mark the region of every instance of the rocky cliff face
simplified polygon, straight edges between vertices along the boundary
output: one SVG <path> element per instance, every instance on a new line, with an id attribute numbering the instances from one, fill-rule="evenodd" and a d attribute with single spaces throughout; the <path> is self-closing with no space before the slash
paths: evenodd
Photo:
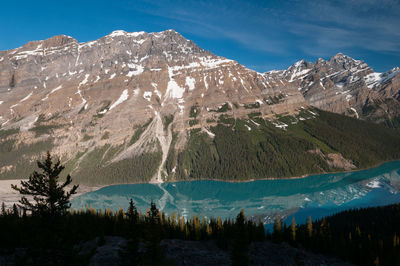
<path id="1" fill-rule="evenodd" d="M 400 116 L 399 87 L 400 69 L 396 67 L 384 73 L 376 73 L 363 61 L 354 59 L 340 53 L 327 61 L 320 59 L 314 64 L 306 62 L 303 60 L 298 62 L 284 71 L 280 71 L 280 77 L 298 86 L 298 90 L 302 93 L 305 99 L 310 105 L 329 111 L 352 116 L 377 122 L 390 122 Z"/>
<path id="2" fill-rule="evenodd" d="M 273 71 L 262 74 L 250 70 L 232 60 L 220 57 L 202 49 L 173 30 L 156 33 L 115 31 L 101 39 L 81 44 L 72 37 L 61 35 L 42 41 L 33 41 L 19 48 L 0 52 L 0 122 L 3 141 L 13 139 L 12 149 L 50 141 L 52 151 L 67 161 L 73 160 L 73 170 L 77 168 L 82 158 L 81 154 L 105 147 L 120 147 L 106 158 L 110 162 L 116 162 L 146 153 L 158 153 L 161 157 L 153 181 L 160 181 L 164 175 L 163 167 L 172 143 L 176 149 L 184 149 L 189 130 L 196 129 L 212 134 L 207 128 L 216 124 L 221 115 L 237 118 L 247 118 L 249 114 L 257 113 L 264 118 L 272 120 L 278 115 L 296 115 L 303 108 L 311 105 L 329 111 L 382 121 L 399 115 L 399 69 L 395 68 L 386 73 L 375 73 L 364 62 L 339 54 L 327 61 L 320 59 L 315 64 L 300 61 L 283 71 Z M 16 170 L 11 161 L 0 164 L 1 174 Z M 33 155 L 27 159 L 30 163 L 36 159 Z"/>

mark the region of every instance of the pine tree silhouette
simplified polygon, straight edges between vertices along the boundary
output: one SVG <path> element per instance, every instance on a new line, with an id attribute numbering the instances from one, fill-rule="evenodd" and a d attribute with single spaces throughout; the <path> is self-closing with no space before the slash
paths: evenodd
<path id="1" fill-rule="evenodd" d="M 249 239 L 248 224 L 243 208 L 237 216 L 235 226 L 235 234 L 233 238 L 231 255 L 232 265 L 238 265 L 242 266 L 249 265 L 249 259 L 248 255 L 249 247 Z"/>
<path id="2" fill-rule="evenodd" d="M 66 187 L 71 184 L 72 180 L 70 175 L 67 175 L 65 182 L 59 184 L 59 175 L 64 168 L 61 164 L 59 160 L 53 164 L 52 158 L 49 151 L 47 153 L 47 157 L 43 162 L 37 161 L 38 167 L 42 170 L 41 173 L 34 171 L 30 176 L 28 181 L 21 181 L 21 187 L 17 187 L 16 185 L 11 185 L 12 189 L 17 190 L 20 194 L 33 196 L 34 203 L 31 203 L 24 195 L 20 200 L 19 206 L 24 210 L 30 211 L 34 214 L 56 216 L 66 213 L 66 211 L 70 206 L 70 199 L 71 195 L 75 194 L 78 187 L 78 185 L 74 185 L 70 191 L 66 192 Z"/>
<path id="3" fill-rule="evenodd" d="M 139 218 L 139 214 L 135 205 L 135 204 L 131 198 L 130 200 L 128 210 L 126 213 L 126 217 L 127 216 L 129 221 L 134 224 L 137 224 Z"/>

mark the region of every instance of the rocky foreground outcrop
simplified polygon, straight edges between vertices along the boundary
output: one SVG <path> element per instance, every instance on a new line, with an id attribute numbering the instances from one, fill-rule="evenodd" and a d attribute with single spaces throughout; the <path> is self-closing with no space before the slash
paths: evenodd
<path id="1" fill-rule="evenodd" d="M 325 265 L 352 265 L 352 264 L 344 262 L 336 258 L 313 253 L 292 247 L 286 243 L 279 244 L 275 244 L 269 241 L 250 243 L 249 256 L 250 265 L 266 265 L 270 266 L 293 265 L 302 262 L 306 265 L 314 266 Z M 187 241 L 175 239 L 162 240 L 160 244 L 167 260 L 173 265 L 181 266 L 186 265 L 231 265 L 230 251 L 221 249 L 216 246 L 215 241 Z M 82 251 L 93 254 L 89 261 L 89 265 L 122 265 L 121 254 L 124 254 L 124 249 L 127 243 L 126 240 L 120 237 L 106 237 L 101 246 L 97 246 L 96 241 L 91 241 L 81 245 Z"/>

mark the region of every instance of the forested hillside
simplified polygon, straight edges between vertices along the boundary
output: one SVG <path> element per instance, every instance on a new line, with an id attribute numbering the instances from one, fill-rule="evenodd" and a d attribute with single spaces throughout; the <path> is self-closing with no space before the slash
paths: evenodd
<path id="1" fill-rule="evenodd" d="M 359 169 L 373 166 L 381 162 L 400 158 L 400 131 L 336 114 L 314 109 L 313 111 L 304 111 L 296 117 L 290 116 L 280 117 L 278 121 L 270 121 L 259 118 L 257 113 L 253 114 L 246 120 L 220 117 L 219 124 L 210 128 L 213 136 L 197 129 L 191 130 L 187 147 L 178 153 L 172 151 L 169 155 L 166 167 L 171 179 L 199 179 L 203 178 L 231 180 L 243 180 L 255 178 L 282 177 L 300 176 L 307 174 L 347 170 L 346 166 L 353 165 L 351 169 Z M 175 164 L 177 169 L 172 169 Z"/>
<path id="2" fill-rule="evenodd" d="M 206 130 L 194 127 L 187 133 L 187 142 L 182 150 L 177 148 L 177 134 L 173 133 L 170 148 L 163 168 L 165 181 L 205 179 L 240 180 L 289 177 L 336 171 L 353 170 L 375 166 L 383 161 L 400 159 L 400 130 L 312 108 L 314 109 L 305 109 L 295 116 L 279 116 L 277 120 L 262 119 L 258 112 L 249 114 L 247 119 L 235 119 L 222 112 L 217 120 L 210 120 L 205 126 Z M 93 185 L 104 184 L 147 182 L 155 175 L 162 159 L 161 149 L 158 141 L 151 142 L 146 146 L 148 151 L 118 161 L 112 160 L 138 139 L 150 122 L 146 122 L 145 126 L 134 128 L 130 142 L 114 146 L 109 144 L 80 152 L 73 159 L 64 160 L 67 170 L 74 178 L 75 182 Z M 12 165 L 11 170 L 0 171 L 0 179 L 26 178 L 36 165 L 29 157 L 33 156 L 38 159 L 45 151 L 55 146 L 54 139 L 32 144 L 24 144 L 17 141 L 14 137 L 18 130 L 0 130 L 0 159 L 3 168 Z"/>

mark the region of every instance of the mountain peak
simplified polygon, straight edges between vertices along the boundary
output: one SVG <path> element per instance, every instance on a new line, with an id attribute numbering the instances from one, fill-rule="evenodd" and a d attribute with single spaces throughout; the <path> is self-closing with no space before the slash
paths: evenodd
<path id="1" fill-rule="evenodd" d="M 20 51 L 25 51 L 41 49 L 46 49 L 63 46 L 67 44 L 73 43 L 77 43 L 77 40 L 71 37 L 72 36 L 62 35 L 56 35 L 44 40 L 36 41 L 31 41 L 27 43 L 23 46 L 19 48 L 16 48 Z"/>
<path id="2" fill-rule="evenodd" d="M 308 68 L 311 63 L 308 62 L 303 59 L 302 59 L 298 61 L 289 67 L 288 70 L 293 69 L 299 69 Z"/>
<path id="3" fill-rule="evenodd" d="M 110 38 L 122 36 L 129 37 L 137 37 L 141 35 L 145 35 L 148 34 L 156 36 L 165 35 L 173 35 L 178 36 L 183 38 L 183 36 L 179 33 L 177 32 L 173 29 L 168 29 L 168 30 L 157 32 L 148 33 L 144 31 L 132 32 L 128 32 L 124 30 L 115 30 L 110 33 L 104 37 L 112 37 Z"/>
<path id="4" fill-rule="evenodd" d="M 66 44 L 73 43 L 77 43 L 77 40 L 71 37 L 72 36 L 62 35 L 57 35 L 43 41 L 43 43 L 44 47 L 48 48 L 53 47 L 57 47 L 62 46 Z"/>
<path id="5" fill-rule="evenodd" d="M 292 71 L 294 70 L 299 71 L 303 69 L 307 69 L 311 67 L 312 67 L 312 63 L 308 62 L 303 59 L 301 60 L 300 60 L 295 63 L 288 68 L 287 71 Z"/>
<path id="6" fill-rule="evenodd" d="M 236 62 L 213 54 L 204 50 L 172 29 L 160 32 L 127 32 L 123 30 L 114 31 L 100 39 L 85 43 L 79 43 L 74 38 L 64 35 L 55 36 L 46 40 L 31 42 L 24 47 L 0 53 L 0 124 L 3 129 L 20 128 L 20 140 L 30 140 L 35 143 L 54 133 L 57 138 L 57 152 L 60 157 L 77 158 L 78 152 L 95 151 L 111 147 L 122 150 L 117 156 L 110 148 L 110 158 L 116 162 L 148 152 L 160 154 L 159 168 L 154 176 L 161 180 L 170 148 L 185 149 L 188 133 L 195 129 L 203 132 L 211 137 L 216 135 L 209 130 L 219 121 L 223 122 L 221 115 L 245 120 L 254 115 L 273 120 L 280 115 L 296 115 L 310 105 L 329 111 L 350 114 L 364 118 L 362 111 L 368 102 L 383 98 L 396 99 L 392 95 L 398 91 L 398 78 L 391 80 L 398 68 L 387 74 L 375 74 L 368 76 L 372 71 L 366 64 L 359 60 L 354 60 L 340 53 L 319 65 L 301 59 L 286 70 L 271 71 L 261 75 L 248 69 Z M 254 129 L 258 124 L 250 121 L 247 125 L 247 131 Z M 395 117 L 400 108 L 386 108 Z M 282 129 L 289 126 L 280 122 L 274 126 Z M 136 132 L 142 132 L 136 140 Z M 172 141 L 175 132 L 176 140 Z"/>
<path id="7" fill-rule="evenodd" d="M 360 61 L 358 60 L 357 60 L 351 57 L 340 52 L 339 52 L 330 59 L 331 63 L 333 61 L 345 62 L 344 61 L 350 62 L 348 61 L 355 62 Z"/>
<path id="8" fill-rule="evenodd" d="M 344 60 L 353 59 L 348 56 L 344 54 L 339 52 L 330 59 L 331 61 L 336 60 Z"/>
<path id="9" fill-rule="evenodd" d="M 306 63 L 307 62 L 303 59 L 302 59 L 298 61 L 293 65 L 297 67 Z"/>
<path id="10" fill-rule="evenodd" d="M 344 53 L 339 53 L 329 59 L 329 63 L 336 68 L 341 69 L 348 70 L 356 68 L 365 69 L 370 69 L 366 63 L 361 60 L 358 60 L 351 57 L 343 54 Z"/>
<path id="11" fill-rule="evenodd" d="M 108 37 L 116 37 L 121 36 L 132 37 L 136 37 L 140 35 L 146 34 L 147 33 L 143 31 L 135 32 L 127 32 L 123 30 L 116 30 L 105 36 Z"/>

